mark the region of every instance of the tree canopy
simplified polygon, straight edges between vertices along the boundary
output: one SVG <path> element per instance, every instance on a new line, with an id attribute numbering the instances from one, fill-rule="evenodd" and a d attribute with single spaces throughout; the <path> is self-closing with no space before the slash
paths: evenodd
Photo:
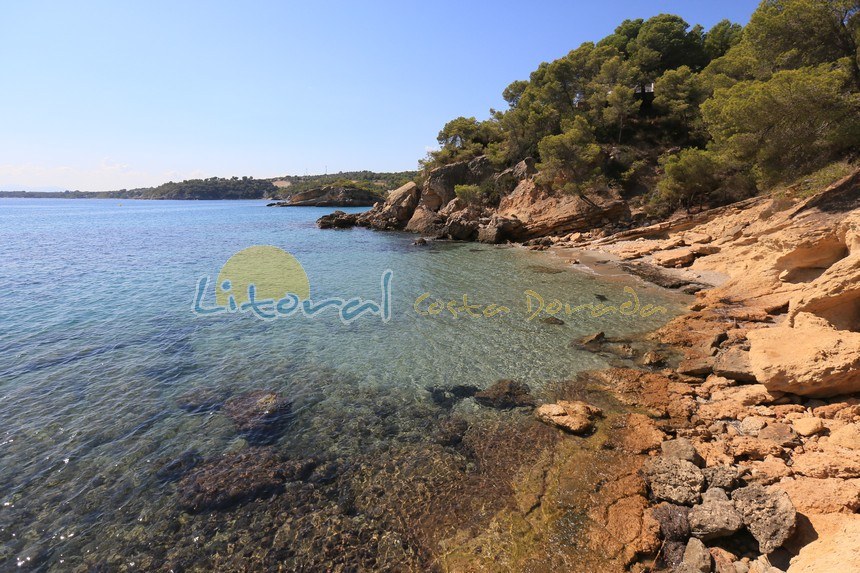
<path id="1" fill-rule="evenodd" d="M 679 207 L 736 197 L 738 192 L 755 192 L 814 171 L 835 160 L 853 156 L 860 145 L 860 0 L 763 0 L 745 27 L 724 19 L 708 30 L 667 13 L 647 19 L 624 20 L 610 35 L 595 42 L 586 42 L 555 61 L 541 63 L 526 80 L 513 81 L 502 94 L 509 107 L 490 111 L 489 119 L 455 118 L 439 132 L 440 149 L 429 154 L 423 165 L 429 168 L 486 154 L 500 169 L 532 156 L 546 172 L 540 179 L 550 189 L 584 191 L 590 186 L 615 185 L 631 188 L 630 177 L 649 176 L 650 201 Z"/>

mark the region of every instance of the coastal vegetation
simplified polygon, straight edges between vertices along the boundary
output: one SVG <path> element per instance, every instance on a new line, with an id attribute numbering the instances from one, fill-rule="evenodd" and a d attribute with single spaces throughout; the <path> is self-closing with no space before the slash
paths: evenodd
<path id="1" fill-rule="evenodd" d="M 509 108 L 490 111 L 490 118 L 458 117 L 445 124 L 438 135 L 439 149 L 428 154 L 421 164 L 427 170 L 486 155 L 500 171 L 529 156 L 538 162 L 541 183 L 550 190 L 577 194 L 609 188 L 619 189 L 654 214 L 666 214 L 676 209 L 723 204 L 801 180 L 835 162 L 853 161 L 860 143 L 860 4 L 855 0 L 764 0 L 745 27 L 724 19 L 708 30 L 667 13 L 647 19 L 624 20 L 612 34 L 596 42 L 586 42 L 559 59 L 540 64 L 527 80 L 515 80 L 502 93 Z"/>
<path id="2" fill-rule="evenodd" d="M 178 182 L 168 182 L 155 187 L 98 192 L 69 191 L 59 192 L 36 192 L 14 191 L 0 192 L 0 198 L 18 197 L 35 198 L 86 198 L 192 200 L 286 199 L 295 194 L 326 186 L 369 191 L 382 195 L 388 189 L 401 185 L 415 176 L 415 172 L 378 173 L 370 171 L 359 171 L 320 175 L 288 176 L 269 179 L 256 179 L 250 176 L 225 178 L 214 177 L 203 179 L 191 179 Z"/>

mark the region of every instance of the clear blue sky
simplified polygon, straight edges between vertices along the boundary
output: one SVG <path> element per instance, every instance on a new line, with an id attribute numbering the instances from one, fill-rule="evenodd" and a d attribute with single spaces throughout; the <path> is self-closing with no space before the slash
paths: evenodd
<path id="1" fill-rule="evenodd" d="M 462 115 L 486 118 L 490 107 L 504 108 L 501 92 L 512 80 L 525 79 L 539 63 L 560 57 L 584 41 L 599 40 L 624 19 L 669 12 L 709 27 L 724 17 L 745 24 L 758 2 L 754 0 L 721 2 L 628 0 L 531 2 L 438 1 L 434 2 L 218 1 L 103 1 L 7 1 L 0 3 L 0 115 L 0 189 L 67 189 L 98 190 L 136 187 L 192 177 L 246 175 L 258 177 L 365 169 L 385 171 L 414 169 L 447 119 Z"/>

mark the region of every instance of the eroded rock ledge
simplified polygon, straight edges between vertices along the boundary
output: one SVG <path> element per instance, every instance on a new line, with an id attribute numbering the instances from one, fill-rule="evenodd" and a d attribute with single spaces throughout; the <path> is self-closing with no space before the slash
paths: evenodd
<path id="1" fill-rule="evenodd" d="M 628 263 L 670 269 L 681 278 L 721 274 L 721 286 L 699 292 L 690 311 L 651 336 L 654 340 L 679 346 L 685 356 L 675 368 L 648 373 L 628 368 L 590 374 L 627 403 L 647 409 L 648 417 L 640 422 L 655 428 L 671 439 L 642 466 L 654 518 L 660 525 L 661 548 L 654 565 L 676 571 L 745 571 L 761 573 L 860 570 L 860 275 L 860 172 L 807 199 L 759 198 L 687 221 L 569 244 L 574 255 L 593 249 Z"/>

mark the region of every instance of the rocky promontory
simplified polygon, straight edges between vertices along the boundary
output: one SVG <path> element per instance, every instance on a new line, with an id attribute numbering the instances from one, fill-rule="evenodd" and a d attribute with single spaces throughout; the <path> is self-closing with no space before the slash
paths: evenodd
<path id="1" fill-rule="evenodd" d="M 380 196 L 375 192 L 359 188 L 335 186 L 325 186 L 293 194 L 285 200 L 271 203 L 266 206 L 279 207 L 294 207 L 301 206 L 324 207 L 354 207 L 371 206 L 380 201 Z"/>
<path id="2" fill-rule="evenodd" d="M 403 230 L 437 238 L 495 243 L 526 240 L 549 235 L 576 232 L 628 220 L 631 210 L 616 190 L 606 188 L 586 195 L 554 193 L 542 188 L 535 180 L 536 169 L 533 160 L 525 159 L 513 167 L 497 173 L 487 158 L 482 156 L 469 161 L 457 162 L 431 170 L 421 185 L 411 182 L 390 192 L 385 201 L 376 203 L 371 210 L 361 214 L 336 213 L 321 218 L 317 224 L 322 228 L 341 228 L 357 226 L 381 230 Z M 486 200 L 470 202 L 456 195 L 457 185 L 479 185 L 488 191 Z"/>

